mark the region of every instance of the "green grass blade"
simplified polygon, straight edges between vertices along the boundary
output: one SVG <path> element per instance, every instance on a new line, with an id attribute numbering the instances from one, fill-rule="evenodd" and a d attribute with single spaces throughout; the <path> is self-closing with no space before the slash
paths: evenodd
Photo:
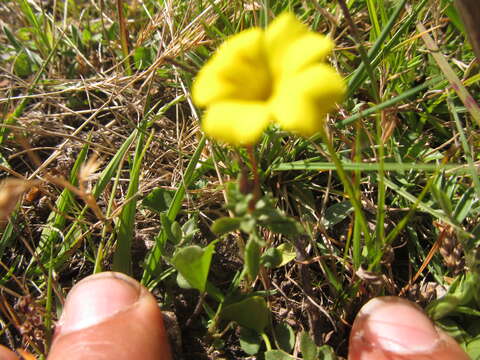
<path id="1" fill-rule="evenodd" d="M 368 58 L 373 58 L 377 56 L 383 44 L 391 30 L 395 24 L 401 12 L 404 8 L 408 0 L 402 0 L 398 6 L 395 9 L 388 22 L 382 31 L 372 47 L 368 53 Z M 358 88 L 366 77 L 365 71 L 366 73 L 365 63 L 362 63 L 353 74 L 350 78 L 348 84 L 348 90 L 347 97 L 350 97 Z M 373 61 L 372 66 L 374 66 L 377 64 Z"/>
<path id="2" fill-rule="evenodd" d="M 56 211 L 51 212 L 48 218 L 46 227 L 42 230 L 41 237 L 41 241 L 37 249 L 37 253 L 44 253 L 44 251 L 49 245 L 54 243 L 59 238 L 59 232 L 51 229 L 54 228 L 62 232 L 67 220 L 65 216 L 71 209 L 75 202 L 73 195 L 70 190 L 64 189 L 59 196 L 55 204 Z M 87 156 L 89 145 L 85 144 L 79 154 L 70 173 L 70 183 L 75 186 L 78 184 L 78 173 Z M 62 248 L 68 248 L 68 244 L 62 244 Z"/>
<path id="3" fill-rule="evenodd" d="M 336 123 L 335 126 L 338 128 L 342 128 L 350 124 L 359 119 L 376 113 L 381 110 L 385 109 L 394 105 L 426 89 L 431 86 L 437 86 L 441 81 L 441 77 L 437 76 L 425 82 L 424 83 L 404 92 L 401 94 L 381 103 L 351 116 L 343 120 Z"/>
<path id="4" fill-rule="evenodd" d="M 452 171 L 456 173 L 466 173 L 469 171 L 468 164 L 437 164 L 415 163 L 393 163 L 385 162 L 383 166 L 384 171 L 400 172 L 412 170 L 413 171 L 430 171 L 443 170 Z M 316 171 L 324 171 L 335 170 L 336 168 L 334 163 L 326 162 L 320 162 L 305 160 L 288 163 L 281 163 L 273 167 L 273 171 L 307 170 Z M 378 172 L 381 166 L 380 163 L 357 163 L 341 162 L 345 171 L 373 171 Z"/>
<path id="5" fill-rule="evenodd" d="M 206 143 L 206 137 L 203 135 L 198 144 L 197 148 L 192 156 L 184 174 L 182 181 L 177 190 L 167 212 L 168 218 L 173 222 L 181 208 L 182 203 L 186 193 L 186 189 L 191 185 L 194 177 L 194 173 L 200 158 L 201 154 Z M 146 287 L 150 281 L 158 272 L 161 260 L 163 246 L 166 240 L 166 231 L 161 230 L 155 239 L 156 243 L 148 256 L 146 257 L 145 268 L 142 278 L 142 285 L 143 283 Z"/>
<path id="6" fill-rule="evenodd" d="M 448 107 L 454 119 L 458 132 L 460 136 L 460 140 L 468 165 L 468 169 L 469 169 L 477 196 L 480 198 L 480 182 L 477 169 L 474 163 L 473 156 L 464 131 L 463 127 L 461 123 L 457 112 L 450 97 L 448 97 L 447 100 Z"/>
<path id="7" fill-rule="evenodd" d="M 107 166 L 102 172 L 99 179 L 92 192 L 94 197 L 98 198 L 112 178 L 117 170 L 120 163 L 123 158 L 130 147 L 132 143 L 138 135 L 138 130 L 134 130 L 130 136 L 129 136 L 118 150 Z"/>
<path id="8" fill-rule="evenodd" d="M 53 58 L 57 48 L 60 43 L 61 37 L 59 37 L 40 68 L 34 78 L 27 92 L 28 95 L 32 95 L 33 89 L 38 83 L 42 75 L 46 70 Z M 3 124 L 7 125 L 14 124 L 19 116 L 23 113 L 29 101 L 29 96 L 23 98 L 13 111 L 13 112 L 6 116 L 3 121 Z M 3 144 L 8 134 L 8 130 L 5 126 L 0 126 L 0 145 Z"/>
<path id="9" fill-rule="evenodd" d="M 419 199 L 404 189 L 402 187 L 387 179 L 385 179 L 385 184 L 391 189 L 406 199 L 414 204 L 417 204 L 418 208 L 423 211 L 431 215 L 447 224 L 451 226 L 462 233 L 466 232 L 457 225 L 453 223 L 447 215 L 442 211 L 434 209 L 428 205 L 423 202 L 419 201 Z"/>
<path id="10" fill-rule="evenodd" d="M 131 252 L 131 246 L 134 234 L 136 207 L 137 202 L 136 197 L 138 191 L 142 160 L 146 152 L 153 137 L 154 132 L 152 131 L 150 136 L 146 143 L 144 141 L 144 134 L 143 129 L 139 129 L 140 134 L 138 138 L 130 176 L 129 184 L 125 201 L 128 202 L 123 206 L 115 231 L 117 234 L 117 243 L 113 261 L 113 270 L 132 275 Z"/>
<path id="11" fill-rule="evenodd" d="M 417 22 L 417 28 L 432 56 L 443 73 L 445 77 L 450 83 L 452 87 L 471 115 L 474 120 L 476 121 L 478 126 L 480 126 L 480 107 L 468 91 L 449 64 L 444 55 L 440 52 L 438 47 L 432 38 L 429 36 L 427 31 L 423 24 Z"/>
<path id="12" fill-rule="evenodd" d="M 115 155 L 110 161 L 109 163 L 102 172 L 99 179 L 92 192 L 94 198 L 98 198 L 108 184 L 120 165 L 123 158 L 127 152 L 131 145 L 138 135 L 138 131 L 136 129 L 124 142 Z M 83 218 L 88 208 L 84 207 L 76 217 L 76 221 L 70 226 L 68 231 L 64 237 L 64 245 L 60 253 L 55 258 L 55 268 L 57 269 L 62 266 L 69 257 L 70 249 L 74 248 L 80 240 L 81 242 L 83 238 L 77 236 L 80 230 L 80 226 Z"/>

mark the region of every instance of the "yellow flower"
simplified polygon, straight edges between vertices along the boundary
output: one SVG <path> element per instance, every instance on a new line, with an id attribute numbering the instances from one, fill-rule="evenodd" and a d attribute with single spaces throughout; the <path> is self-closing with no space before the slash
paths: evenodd
<path id="1" fill-rule="evenodd" d="M 322 130 L 327 113 L 335 108 L 335 104 L 341 101 L 346 91 L 345 80 L 326 62 L 326 58 L 333 48 L 333 42 L 327 37 L 310 31 L 307 26 L 298 21 L 292 13 L 284 13 L 274 20 L 266 30 L 252 28 L 236 34 L 223 43 L 200 71 L 193 85 L 192 93 L 195 104 L 206 109 L 202 122 L 203 129 L 208 136 L 233 145 L 253 145 L 260 137 L 267 126 L 272 122 L 276 123 L 286 130 L 308 137 Z"/>

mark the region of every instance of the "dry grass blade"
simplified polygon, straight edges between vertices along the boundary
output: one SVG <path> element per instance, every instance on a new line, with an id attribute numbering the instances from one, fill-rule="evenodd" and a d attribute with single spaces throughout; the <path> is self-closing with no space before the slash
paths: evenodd
<path id="1" fill-rule="evenodd" d="M 437 45 L 432 38 L 428 35 L 428 31 L 422 23 L 417 23 L 417 28 L 426 46 L 437 63 L 443 73 L 471 115 L 480 127 L 480 108 L 477 103 L 471 95 L 448 63 L 446 59 L 440 51 Z"/>

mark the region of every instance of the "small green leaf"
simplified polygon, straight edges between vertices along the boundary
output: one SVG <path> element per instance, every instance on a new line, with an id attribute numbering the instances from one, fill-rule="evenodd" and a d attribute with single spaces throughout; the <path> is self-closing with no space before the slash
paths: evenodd
<path id="1" fill-rule="evenodd" d="M 265 360 L 293 360 L 296 359 L 292 356 L 280 350 L 271 350 L 266 352 L 265 353 Z"/>
<path id="2" fill-rule="evenodd" d="M 210 243 L 206 248 L 202 248 L 196 245 L 188 246 L 179 250 L 174 256 L 172 260 L 172 263 L 178 271 L 192 287 L 197 289 L 201 292 L 204 292 L 212 258 L 214 251 L 214 243 Z"/>
<path id="3" fill-rule="evenodd" d="M 468 274 L 458 276 L 450 286 L 446 295 L 433 301 L 428 305 L 426 310 L 429 316 L 434 320 L 438 320 L 457 310 L 458 307 L 469 304 L 475 297 L 478 292 L 478 278 L 477 274 L 471 273 L 466 273 Z"/>
<path id="4" fill-rule="evenodd" d="M 295 334 L 292 328 L 288 324 L 284 323 L 280 323 L 275 326 L 275 337 L 278 344 L 279 348 L 289 353 L 292 351 L 295 344 Z"/>
<path id="5" fill-rule="evenodd" d="M 282 259 L 280 263 L 277 267 L 281 267 L 285 265 L 296 258 L 296 251 L 294 245 L 288 242 L 285 242 L 278 246 L 277 249 L 280 253 Z"/>
<path id="6" fill-rule="evenodd" d="M 246 233 L 249 234 L 253 233 L 257 224 L 256 220 L 254 218 L 250 217 L 245 217 L 247 218 L 243 218 L 240 224 L 240 230 L 241 230 Z"/>
<path id="7" fill-rule="evenodd" d="M 142 201 L 142 205 L 158 213 L 161 213 L 167 211 L 169 207 L 174 195 L 174 191 L 167 190 L 162 188 L 156 188 L 151 191 Z"/>
<path id="8" fill-rule="evenodd" d="M 464 325 L 462 320 L 459 321 L 462 322 L 462 326 L 455 320 L 451 317 L 447 317 L 435 322 L 435 325 L 452 337 L 456 340 L 459 344 L 464 346 L 471 338 L 468 334 L 466 330 L 461 327 Z"/>
<path id="9" fill-rule="evenodd" d="M 180 288 L 190 290 L 188 289 L 192 289 L 192 287 L 188 281 L 183 277 L 181 273 L 177 272 L 177 274 L 176 278 L 177 284 Z"/>
<path id="10" fill-rule="evenodd" d="M 134 52 L 133 58 L 134 58 L 135 67 L 140 70 L 146 69 L 146 68 L 152 64 L 152 54 L 149 48 L 143 47 L 137 47 Z"/>
<path id="11" fill-rule="evenodd" d="M 245 261 L 244 265 L 248 275 L 251 280 L 254 280 L 258 274 L 260 265 L 260 247 L 256 239 L 252 235 L 248 241 L 245 247 L 245 257 L 244 261 Z"/>
<path id="12" fill-rule="evenodd" d="M 240 227 L 241 222 L 241 218 L 233 217 L 235 218 L 227 217 L 223 217 L 214 221 L 214 222 L 211 226 L 211 228 L 212 232 L 218 236 L 234 231 L 238 230 Z"/>
<path id="13" fill-rule="evenodd" d="M 441 6 L 444 7 L 448 2 L 448 4 L 445 9 L 445 13 L 448 17 L 451 23 L 460 31 L 464 34 L 466 34 L 464 25 L 459 15 L 457 10 L 453 4 L 453 2 L 447 0 L 443 0 Z"/>
<path id="14" fill-rule="evenodd" d="M 189 242 L 198 231 L 199 231 L 197 217 L 198 216 L 194 215 L 187 221 L 182 225 L 182 229 L 184 240 L 185 242 Z"/>
<path id="15" fill-rule="evenodd" d="M 261 338 L 257 332 L 248 328 L 242 327 L 240 329 L 240 334 L 239 339 L 241 348 L 245 353 L 249 355 L 253 355 L 257 354 L 260 348 L 262 342 Z"/>
<path id="16" fill-rule="evenodd" d="M 467 344 L 466 349 L 467 352 L 471 359 L 479 359 L 480 357 L 480 336 L 477 336 Z"/>
<path id="17" fill-rule="evenodd" d="M 324 345 L 318 348 L 319 355 L 318 359 L 321 360 L 336 360 L 337 358 L 334 352 L 331 347 L 327 345 Z"/>
<path id="18" fill-rule="evenodd" d="M 236 303 L 225 306 L 221 313 L 221 317 L 226 320 L 234 321 L 243 327 L 257 331 L 258 333 L 262 333 L 265 327 L 268 325 L 270 313 L 267 305 L 264 299 L 259 296 L 253 296 Z"/>
<path id="19" fill-rule="evenodd" d="M 92 35 L 91 31 L 87 28 L 82 31 L 82 38 L 81 40 L 83 45 L 88 46 L 90 42 L 92 39 Z"/>
<path id="20" fill-rule="evenodd" d="M 175 240 L 175 244 L 177 244 L 181 242 L 183 237 L 183 232 L 181 227 L 177 221 L 174 221 L 171 225 L 171 232 L 172 236 Z"/>
<path id="21" fill-rule="evenodd" d="M 161 213 L 160 216 L 160 220 L 163 230 L 166 234 L 167 235 L 167 239 L 173 244 L 178 244 L 178 242 L 171 230 L 172 230 L 172 222 L 169 218 L 166 213 Z"/>
<path id="22" fill-rule="evenodd" d="M 300 350 L 303 356 L 303 360 L 317 360 L 318 358 L 318 350 L 317 346 L 307 332 L 302 332 L 300 336 Z"/>
<path id="23" fill-rule="evenodd" d="M 275 268 L 279 266 L 281 264 L 282 260 L 282 253 L 276 248 L 268 248 L 262 255 L 260 261 L 265 267 L 270 268 Z"/>
<path id="24" fill-rule="evenodd" d="M 452 205 L 451 201 L 443 190 L 439 188 L 434 185 L 434 186 L 431 187 L 432 193 L 437 201 L 441 208 L 447 216 L 451 214 L 452 212 Z"/>
<path id="25" fill-rule="evenodd" d="M 454 211 L 454 217 L 460 225 L 463 222 L 470 212 L 470 211 L 475 200 L 474 191 L 476 190 L 472 187 L 468 188 L 462 196 L 460 200 L 457 204 Z"/>
<path id="26" fill-rule="evenodd" d="M 335 204 L 327 208 L 325 212 L 324 218 L 322 219 L 322 223 L 325 228 L 328 229 L 339 223 L 348 217 L 350 213 L 352 213 L 354 209 L 350 201 L 344 201 Z"/>
<path id="27" fill-rule="evenodd" d="M 32 66 L 30 60 L 28 56 L 25 52 L 21 52 L 15 59 L 14 66 L 13 70 L 16 75 L 20 77 L 26 77 L 32 74 L 33 73 L 32 68 Z"/>
<path id="28" fill-rule="evenodd" d="M 259 211 L 256 211 L 258 217 L 258 221 L 261 225 L 266 227 L 276 233 L 281 234 L 287 236 L 296 236 L 304 232 L 302 228 L 295 220 L 288 217 L 275 208 L 274 208 L 269 204 Z"/>

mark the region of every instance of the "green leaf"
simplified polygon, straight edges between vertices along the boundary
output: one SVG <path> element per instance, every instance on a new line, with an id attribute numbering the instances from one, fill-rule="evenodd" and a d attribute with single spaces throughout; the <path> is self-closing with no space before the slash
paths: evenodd
<path id="1" fill-rule="evenodd" d="M 199 160 L 206 142 L 206 137 L 202 136 L 193 155 L 192 156 L 184 173 L 183 178 L 178 187 L 166 213 L 169 219 L 173 221 L 179 212 L 182 206 L 186 191 L 200 173 L 202 168 L 198 168 Z M 162 251 L 167 238 L 164 229 L 155 237 L 155 245 L 146 258 L 141 283 L 148 286 L 153 277 L 158 275 L 158 273 L 161 267 Z"/>
<path id="2" fill-rule="evenodd" d="M 467 344 L 466 350 L 471 359 L 479 359 L 480 357 L 480 336 L 478 336 L 475 338 Z"/>
<path id="3" fill-rule="evenodd" d="M 160 213 L 168 210 L 169 207 L 174 195 L 174 191 L 168 190 L 161 188 L 155 188 L 144 198 L 142 202 L 142 206 L 146 207 L 158 213 Z"/>
<path id="4" fill-rule="evenodd" d="M 225 306 L 221 313 L 221 317 L 226 320 L 234 321 L 243 327 L 262 333 L 269 322 L 270 312 L 264 299 L 259 296 L 253 296 L 236 303 Z"/>
<path id="5" fill-rule="evenodd" d="M 181 273 L 177 272 L 177 274 L 176 278 L 177 284 L 180 288 L 188 290 L 193 288 L 192 287 L 188 281 L 183 277 Z"/>
<path id="6" fill-rule="evenodd" d="M 289 353 L 292 351 L 295 344 L 295 334 L 292 328 L 288 324 L 284 323 L 280 323 L 275 326 L 275 337 L 278 344 L 279 348 Z"/>
<path id="7" fill-rule="evenodd" d="M 181 228 L 183 233 L 183 240 L 188 243 L 199 230 L 198 225 L 198 220 L 196 215 L 194 215 L 188 220 L 183 224 Z"/>
<path id="8" fill-rule="evenodd" d="M 137 47 L 134 52 L 134 55 L 133 55 L 135 67 L 140 70 L 146 69 L 146 68 L 152 64 L 152 54 L 149 48 L 143 47 Z"/>
<path id="9" fill-rule="evenodd" d="M 452 1 L 444 0 L 442 2 L 442 7 L 443 7 L 447 4 L 448 4 L 445 9 L 445 13 L 448 17 L 451 23 L 460 31 L 464 34 L 466 33 L 464 25 Z"/>
<path id="10" fill-rule="evenodd" d="M 288 242 L 285 242 L 278 246 L 277 249 L 280 253 L 282 259 L 280 263 L 277 267 L 281 267 L 285 265 L 296 258 L 296 251 L 294 245 Z"/>
<path id="11" fill-rule="evenodd" d="M 28 56 L 25 52 L 21 52 L 15 59 L 14 65 L 13 69 L 15 74 L 16 75 L 20 77 L 26 77 L 32 74 L 33 73 L 32 66 L 30 60 Z"/>
<path id="12" fill-rule="evenodd" d="M 295 220 L 288 217 L 268 203 L 264 207 L 255 212 L 258 218 L 260 225 L 264 226 L 276 233 L 278 233 L 287 236 L 296 236 L 303 233 L 303 229 Z"/>
<path id="13" fill-rule="evenodd" d="M 177 244 L 181 242 L 183 238 L 183 232 L 181 227 L 177 221 L 174 221 L 171 225 L 171 233 L 173 238 L 175 242 L 175 244 Z"/>
<path id="14" fill-rule="evenodd" d="M 280 350 L 271 350 L 266 352 L 265 353 L 265 360 L 291 360 L 295 359 L 294 357 Z"/>
<path id="15" fill-rule="evenodd" d="M 473 273 L 468 273 L 464 275 L 458 276 L 450 286 L 446 295 L 438 299 L 431 302 L 427 307 L 427 313 L 432 319 L 437 320 L 441 319 L 451 313 L 456 311 L 459 306 L 466 305 L 470 303 L 475 297 L 478 292 L 478 275 Z"/>
<path id="16" fill-rule="evenodd" d="M 206 283 L 210 267 L 211 260 L 214 252 L 214 241 L 205 248 L 202 248 L 196 245 L 188 246 L 179 250 L 174 256 L 172 260 L 172 263 L 177 270 L 193 288 L 197 289 L 201 292 L 205 292 Z"/>
<path id="17" fill-rule="evenodd" d="M 251 280 L 254 280 L 258 274 L 260 265 L 260 246 L 257 241 L 252 235 L 250 237 L 245 247 L 245 263 L 244 265 L 248 275 Z"/>
<path id="18" fill-rule="evenodd" d="M 17 52 L 19 52 L 23 50 L 23 46 L 22 45 L 15 37 L 11 32 L 7 26 L 3 26 L 3 30 L 7 38 L 10 42 Z"/>
<path id="19" fill-rule="evenodd" d="M 240 327 L 240 333 L 239 337 L 240 345 L 242 349 L 245 353 L 249 355 L 253 355 L 257 354 L 260 348 L 262 342 L 261 338 L 257 332 L 248 328 Z"/>
<path id="20" fill-rule="evenodd" d="M 279 266 L 281 264 L 282 260 L 282 253 L 276 248 L 268 248 L 262 255 L 260 261 L 265 267 L 270 268 L 275 268 Z"/>
<path id="21" fill-rule="evenodd" d="M 434 186 L 431 187 L 432 193 L 443 211 L 447 216 L 451 214 L 452 212 L 452 205 L 451 201 L 445 192 L 441 189 L 434 185 Z"/>
<path id="22" fill-rule="evenodd" d="M 317 360 L 318 358 L 318 350 L 317 346 L 307 332 L 302 332 L 300 336 L 300 350 L 303 356 L 303 360 Z"/>
<path id="23" fill-rule="evenodd" d="M 318 359 L 321 360 L 336 360 L 337 358 L 334 352 L 331 347 L 327 345 L 324 345 L 318 348 L 319 355 Z"/>
<path id="24" fill-rule="evenodd" d="M 335 204 L 331 206 L 326 209 L 324 217 L 322 220 L 322 222 L 325 228 L 328 229 L 339 223 L 349 216 L 353 211 L 354 209 L 350 201 L 344 201 Z"/>
<path id="25" fill-rule="evenodd" d="M 238 230 L 240 228 L 241 220 L 243 219 L 236 217 L 233 218 L 229 217 L 223 217 L 214 221 L 211 227 L 212 232 L 218 236 L 234 231 Z"/>
<path id="26" fill-rule="evenodd" d="M 471 339 L 466 330 L 462 328 L 460 324 L 452 318 L 447 317 L 435 322 L 436 326 L 455 339 L 459 344 L 464 345 Z M 463 322 L 462 320 L 459 321 Z"/>
<path id="27" fill-rule="evenodd" d="M 165 232 L 168 241 L 175 245 L 179 243 L 178 242 L 176 238 L 172 232 L 172 222 L 169 218 L 166 213 L 161 213 L 160 216 L 160 221 L 162 226 L 162 230 Z"/>
<path id="28" fill-rule="evenodd" d="M 144 139 L 145 134 L 140 131 L 137 143 L 130 173 L 129 183 L 126 196 L 128 200 L 122 209 L 119 217 L 119 221 L 114 228 L 117 235 L 117 240 L 116 247 L 113 259 L 113 269 L 131 275 L 132 271 L 132 259 L 131 248 L 134 236 L 135 220 L 135 216 L 137 209 L 137 202 L 136 195 L 139 188 L 140 176 L 142 164 L 142 160 L 146 152 L 153 137 L 153 131 L 150 135 L 146 143 Z M 142 129 L 143 131 L 145 126 L 143 122 Z"/>
<path id="29" fill-rule="evenodd" d="M 83 45 L 88 46 L 92 39 L 92 35 L 91 31 L 87 28 L 83 30 L 82 34 L 82 38 L 81 40 Z"/>
<path id="30" fill-rule="evenodd" d="M 463 222 L 470 212 L 471 209 L 474 202 L 475 198 L 474 194 L 475 190 L 472 186 L 471 188 L 468 188 L 462 196 L 460 200 L 457 204 L 454 211 L 454 217 L 460 225 Z"/>

